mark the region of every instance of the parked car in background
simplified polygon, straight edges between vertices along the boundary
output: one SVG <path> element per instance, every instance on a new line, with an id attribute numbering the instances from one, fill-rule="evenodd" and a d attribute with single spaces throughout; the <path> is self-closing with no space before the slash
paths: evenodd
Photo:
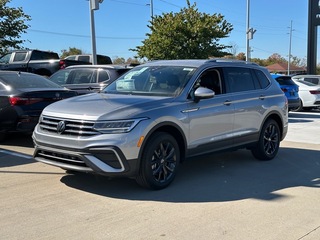
<path id="1" fill-rule="evenodd" d="M 291 76 L 282 75 L 276 74 L 271 74 L 271 75 L 279 84 L 281 89 L 285 94 L 288 100 L 288 105 L 289 111 L 299 109 L 301 104 L 301 101 L 299 97 L 299 87 L 291 78 Z"/>
<path id="2" fill-rule="evenodd" d="M 316 85 L 320 85 L 320 75 L 296 75 L 292 77 L 295 80 L 305 81 L 310 82 Z"/>
<path id="3" fill-rule="evenodd" d="M 224 150 L 233 150 L 241 148 L 249 149 L 256 158 L 262 160 L 271 160 L 277 155 L 281 140 L 285 138 L 288 127 L 288 109 L 287 100 L 284 94 L 266 69 L 253 63 L 217 59 L 217 60 L 172 60 L 154 61 L 135 67 L 111 83 L 99 93 L 83 95 L 52 104 L 44 109 L 39 122 L 33 133 L 35 147 L 34 158 L 38 161 L 68 170 L 88 172 L 114 177 L 119 176 L 135 178 L 138 184 L 146 188 L 159 189 L 167 187 L 174 179 L 181 161 L 189 157 Z"/>
<path id="4" fill-rule="evenodd" d="M 295 78 L 292 78 L 294 81 L 299 87 L 299 94 L 301 102 L 301 103 L 300 107 L 295 111 L 309 110 L 320 107 L 320 86 L 313 83 Z"/>
<path id="5" fill-rule="evenodd" d="M 0 71 L 0 139 L 3 140 L 6 134 L 12 132 L 32 132 L 39 119 L 40 114 L 45 107 L 54 102 L 77 95 L 77 92 L 69 90 L 58 85 L 39 75 L 29 73 L 12 71 Z"/>
<path id="6" fill-rule="evenodd" d="M 51 76 L 55 72 L 68 66 L 82 64 L 86 63 L 84 62 L 72 60 L 60 59 L 58 54 L 54 52 L 45 51 L 37 50 L 14 50 L 0 57 L 0 70 L 7 70 L 29 72 L 34 73 L 40 75 L 47 76 Z"/>
<path id="7" fill-rule="evenodd" d="M 78 92 L 78 94 L 84 94 L 101 91 L 105 86 L 109 83 L 117 78 L 132 68 L 128 66 L 114 65 L 78 65 L 76 66 L 71 66 L 57 72 L 50 77 L 49 80 L 55 83 L 65 87 L 69 89 L 74 90 Z"/>
<path id="8" fill-rule="evenodd" d="M 70 55 L 65 58 L 67 60 L 75 60 L 90 63 L 92 64 L 93 62 L 92 54 L 82 54 L 80 55 Z M 98 65 L 105 64 L 112 64 L 112 61 L 110 57 L 108 56 L 96 54 L 97 59 L 97 63 Z"/>

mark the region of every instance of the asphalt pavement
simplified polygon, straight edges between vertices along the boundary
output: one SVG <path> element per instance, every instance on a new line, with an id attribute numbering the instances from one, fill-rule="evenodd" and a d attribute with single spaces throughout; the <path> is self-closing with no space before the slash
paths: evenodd
<path id="1" fill-rule="evenodd" d="M 249 151 L 243 150 L 226 153 L 213 154 L 193 159 L 182 164 L 176 179 L 172 185 L 162 191 L 151 191 L 140 188 L 132 179 L 109 179 L 87 174 L 67 174 L 61 169 L 35 162 L 32 156 L 33 148 L 30 136 L 15 135 L 0 144 L 0 226 L 0 239 L 116 239 L 151 240 L 156 239 L 181 240 L 208 239 L 241 240 L 320 240 L 320 136 L 320 112 L 315 112 L 289 113 L 289 133 L 281 145 L 278 156 L 274 160 L 265 162 L 254 159 Z"/>

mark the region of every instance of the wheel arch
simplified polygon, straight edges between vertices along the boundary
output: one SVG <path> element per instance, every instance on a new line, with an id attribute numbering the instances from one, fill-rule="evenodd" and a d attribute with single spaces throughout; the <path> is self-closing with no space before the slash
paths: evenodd
<path id="1" fill-rule="evenodd" d="M 280 115 L 278 115 L 280 114 L 276 112 L 272 112 L 268 114 L 264 120 L 262 126 L 261 124 L 261 128 L 263 127 L 266 121 L 269 121 L 267 120 L 272 119 L 276 121 L 279 127 L 281 136 L 280 139 L 283 140 L 284 132 L 283 133 L 284 128 L 284 124 Z M 261 130 L 260 128 L 260 132 Z"/>
<path id="2" fill-rule="evenodd" d="M 187 143 L 186 138 L 181 128 L 176 124 L 172 122 L 163 122 L 153 127 L 145 137 L 140 150 L 138 160 L 140 165 L 141 156 L 144 151 L 144 150 L 147 145 L 148 141 L 152 135 L 158 132 L 163 132 L 169 134 L 174 137 L 177 142 L 179 146 L 180 154 L 180 162 L 181 162 L 185 159 L 186 155 Z"/>

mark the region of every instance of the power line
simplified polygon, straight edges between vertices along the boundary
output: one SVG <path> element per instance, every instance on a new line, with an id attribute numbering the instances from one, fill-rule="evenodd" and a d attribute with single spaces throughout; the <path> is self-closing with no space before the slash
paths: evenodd
<path id="1" fill-rule="evenodd" d="M 90 36 L 89 35 L 85 35 L 73 34 L 63 33 L 47 31 L 32 29 L 28 29 L 28 31 L 37 32 L 47 34 L 51 34 L 63 36 L 78 37 L 86 38 L 90 38 Z M 110 39 L 127 40 L 140 40 L 145 38 L 143 37 L 110 37 L 98 36 L 95 38 L 106 39 Z"/>

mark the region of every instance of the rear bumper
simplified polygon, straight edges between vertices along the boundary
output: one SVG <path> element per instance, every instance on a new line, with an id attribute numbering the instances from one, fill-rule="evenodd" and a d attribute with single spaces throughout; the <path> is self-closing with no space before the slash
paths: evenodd
<path id="1" fill-rule="evenodd" d="M 300 107 L 301 103 L 300 99 L 288 99 L 288 106 L 289 110 L 296 109 Z"/>

